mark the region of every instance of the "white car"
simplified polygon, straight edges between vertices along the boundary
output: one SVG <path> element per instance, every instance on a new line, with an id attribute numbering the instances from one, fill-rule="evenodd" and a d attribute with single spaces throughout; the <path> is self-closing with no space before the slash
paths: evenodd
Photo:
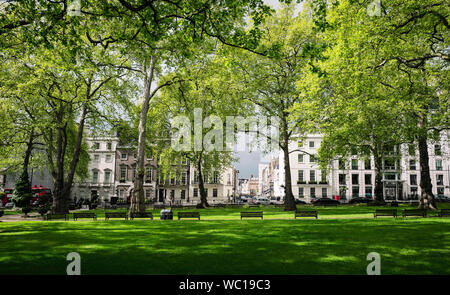
<path id="1" fill-rule="evenodd" d="M 262 205 L 266 205 L 270 204 L 270 200 L 268 198 L 262 197 L 260 197 L 256 199 L 256 204 Z"/>

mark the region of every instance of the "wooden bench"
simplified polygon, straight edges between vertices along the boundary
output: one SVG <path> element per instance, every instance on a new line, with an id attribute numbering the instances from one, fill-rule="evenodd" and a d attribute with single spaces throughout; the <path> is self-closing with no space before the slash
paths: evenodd
<path id="1" fill-rule="evenodd" d="M 153 213 L 151 212 L 143 212 L 145 213 L 141 213 L 131 214 L 130 216 L 130 220 L 133 220 L 135 218 L 151 218 L 149 219 L 153 220 Z"/>
<path id="2" fill-rule="evenodd" d="M 97 220 L 97 217 L 95 213 L 90 212 L 76 212 L 72 214 L 75 221 L 79 218 L 92 218 L 93 220 Z"/>
<path id="3" fill-rule="evenodd" d="M 111 218 L 123 218 L 127 220 L 128 220 L 128 217 L 126 212 L 105 212 L 105 220 L 109 220 Z"/>
<path id="4" fill-rule="evenodd" d="M 253 211 L 255 212 L 243 211 L 245 212 L 240 212 L 241 221 L 243 217 L 254 217 L 263 219 L 263 211 Z"/>
<path id="5" fill-rule="evenodd" d="M 374 218 L 377 218 L 379 216 L 391 216 L 395 218 L 397 217 L 397 209 L 376 209 L 374 213 Z"/>
<path id="6" fill-rule="evenodd" d="M 315 217 L 317 220 L 318 216 L 318 212 L 315 210 L 297 210 L 296 212 L 295 210 L 294 216 L 295 220 L 297 217 Z"/>
<path id="7" fill-rule="evenodd" d="M 402 217 L 411 216 L 417 216 L 426 217 L 427 213 L 426 210 L 420 209 L 405 209 L 402 214 Z"/>
<path id="8" fill-rule="evenodd" d="M 438 213 L 438 217 L 450 217 L 450 209 L 441 209 Z"/>
<path id="9" fill-rule="evenodd" d="M 178 220 L 180 220 L 182 218 L 198 218 L 199 221 L 200 219 L 200 213 L 198 212 L 178 212 Z"/>
<path id="10" fill-rule="evenodd" d="M 68 214 L 46 214 L 45 216 L 45 220 L 55 220 L 60 219 L 69 220 L 69 218 Z"/>

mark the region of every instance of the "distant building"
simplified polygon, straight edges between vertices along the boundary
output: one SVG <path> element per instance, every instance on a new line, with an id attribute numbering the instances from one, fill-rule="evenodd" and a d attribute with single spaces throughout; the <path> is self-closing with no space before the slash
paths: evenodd
<path id="1" fill-rule="evenodd" d="M 317 161 L 317 152 L 322 140 L 322 134 L 309 134 L 302 143 L 293 142 L 289 144 L 290 154 L 291 181 L 294 197 L 302 199 L 308 202 L 312 199 L 324 197 L 331 198 L 335 196 L 348 200 L 355 197 L 374 197 L 375 173 L 374 160 L 372 156 L 365 159 L 356 155 L 343 159 L 334 160 L 327 171 L 322 171 Z M 386 199 L 417 199 L 421 192 L 420 187 L 420 167 L 418 150 L 412 146 L 404 144 L 393 147 L 384 153 L 382 170 L 383 184 L 383 194 Z M 441 132 L 439 140 L 434 143 L 430 143 L 428 147 L 430 171 L 434 195 L 450 195 L 449 181 L 450 177 L 450 156 L 449 131 Z M 279 170 L 280 187 L 283 188 L 285 183 L 285 176 L 284 169 Z M 280 152 L 279 159 L 279 166 L 284 167 L 284 155 Z"/>

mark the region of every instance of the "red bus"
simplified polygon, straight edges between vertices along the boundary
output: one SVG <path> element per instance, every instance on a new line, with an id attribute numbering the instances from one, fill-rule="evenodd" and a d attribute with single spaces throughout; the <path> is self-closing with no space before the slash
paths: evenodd
<path id="1" fill-rule="evenodd" d="M 5 197 L 2 201 L 2 205 L 4 206 L 8 203 L 11 202 L 12 195 L 13 191 L 13 189 L 7 188 L 6 187 L 3 191 L 6 195 L 6 199 Z"/>
<path id="2" fill-rule="evenodd" d="M 38 200 L 38 198 L 44 195 L 51 195 L 52 193 L 51 189 L 42 187 L 40 184 L 38 188 L 35 184 L 32 188 L 32 195 L 33 193 L 32 203 L 33 203 Z"/>

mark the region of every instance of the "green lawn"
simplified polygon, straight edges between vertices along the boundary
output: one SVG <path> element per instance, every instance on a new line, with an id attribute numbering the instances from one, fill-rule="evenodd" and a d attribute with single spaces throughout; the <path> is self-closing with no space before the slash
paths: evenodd
<path id="1" fill-rule="evenodd" d="M 291 213 L 284 212 L 279 208 L 263 208 L 265 220 L 239 220 L 239 212 L 244 209 L 209 209 L 201 211 L 202 220 L 160 221 L 158 217 L 154 220 L 116 221 L 72 221 L 68 222 L 58 221 L 0 222 L 0 274 L 65 274 L 67 264 L 66 255 L 70 252 L 78 252 L 81 256 L 82 274 L 365 274 L 367 265 L 366 257 L 369 252 L 378 252 L 381 256 L 381 274 L 450 274 L 450 218 L 386 218 L 372 219 L 374 207 L 358 206 L 319 207 L 319 220 L 309 219 L 294 220 Z M 102 215 L 103 210 L 97 210 L 98 216 Z"/>

